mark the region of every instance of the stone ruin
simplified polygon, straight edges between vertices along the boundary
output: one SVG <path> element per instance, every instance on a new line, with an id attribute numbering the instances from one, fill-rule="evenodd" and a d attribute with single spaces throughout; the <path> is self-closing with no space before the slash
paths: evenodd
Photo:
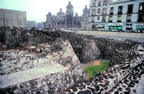
<path id="1" fill-rule="evenodd" d="M 109 39 L 101 38 L 96 38 L 93 36 L 87 36 L 74 33 L 58 31 L 37 30 L 31 29 L 32 30 L 27 30 L 20 28 L 8 28 L 2 27 L 0 30 L 0 94 L 33 94 L 68 94 L 109 94 L 113 93 L 117 94 L 126 92 L 130 94 L 143 94 L 142 84 L 144 77 L 144 44 L 134 41 L 129 40 L 121 41 Z M 97 75 L 93 78 L 85 81 L 85 74 L 81 68 L 81 64 L 85 64 L 96 59 L 102 59 L 110 61 L 110 67 L 108 70 Z"/>
<path id="2" fill-rule="evenodd" d="M 64 40 L 57 38 L 51 38 L 38 31 L 20 31 L 10 30 L 7 35 L 4 36 L 5 40 L 5 42 L 6 48 L 1 47 L 0 52 L 0 86 L 2 94 L 5 93 L 9 93 L 24 94 L 29 92 L 29 91 L 33 93 L 36 92 L 36 93 L 40 92 L 48 92 L 54 94 L 59 93 L 57 92 L 62 92 L 67 88 L 71 86 L 77 81 L 82 80 L 84 77 L 84 73 L 81 68 L 79 60 L 75 54 L 69 41 L 68 40 Z"/>

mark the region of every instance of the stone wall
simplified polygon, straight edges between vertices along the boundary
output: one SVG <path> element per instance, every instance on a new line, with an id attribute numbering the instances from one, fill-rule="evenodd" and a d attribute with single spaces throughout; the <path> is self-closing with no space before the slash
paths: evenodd
<path id="1" fill-rule="evenodd" d="M 55 40 L 54 38 L 46 36 L 46 35 L 42 33 L 38 30 L 30 29 L 32 30 L 27 30 L 22 28 L 18 28 L 14 27 L 15 28 L 5 27 L 0 27 L 0 36 L 3 36 L 1 37 L 0 38 L 0 42 L 4 44 L 6 47 L 7 48 L 12 49 L 10 48 L 15 48 L 21 46 L 21 44 L 24 44 L 31 45 L 40 43 L 53 42 L 53 40 Z"/>
<path id="2" fill-rule="evenodd" d="M 68 39 L 70 42 L 73 48 L 81 63 L 87 63 L 98 58 L 100 54 L 100 53 L 99 49 L 98 49 L 96 44 L 94 40 L 92 39 L 87 38 L 86 36 L 80 35 L 73 33 L 68 32 L 56 31 L 50 31 L 46 32 L 42 32 L 48 36 L 55 38 L 61 38 L 65 40 Z"/>
<path id="3" fill-rule="evenodd" d="M 73 85 L 76 82 L 85 78 L 85 74 L 81 68 L 81 66 L 79 60 L 75 54 L 71 45 L 69 41 L 58 38 L 53 38 L 49 37 L 38 31 L 30 31 L 32 32 L 26 31 L 21 32 L 17 31 L 10 31 L 12 32 L 8 32 L 6 39 L 7 43 L 8 43 L 7 48 L 3 49 L 1 47 L 0 52 L 0 89 L 0 93 L 4 94 L 7 93 L 9 94 L 14 93 L 18 94 L 33 93 L 43 93 L 45 94 L 49 92 L 49 93 L 54 94 L 63 94 L 64 90 L 69 87 Z M 13 49 L 6 49 L 10 47 L 11 47 L 11 45 Z M 16 43 L 15 41 L 9 42 L 12 40 L 16 40 Z M 11 33 L 16 32 L 15 35 Z M 20 39 L 20 35 L 22 40 L 18 41 Z M 12 35 L 11 37 L 9 36 Z"/>
<path id="4" fill-rule="evenodd" d="M 135 51 L 136 54 L 139 54 L 132 59 L 128 61 L 130 62 L 123 62 L 120 64 L 118 64 L 114 65 L 107 70 L 103 72 L 98 74 L 93 78 L 87 81 L 82 81 L 77 83 L 76 82 L 74 86 L 66 90 L 66 94 L 71 94 L 69 93 L 76 94 L 109 94 L 118 94 L 122 93 L 127 94 L 142 94 L 139 92 L 143 92 L 143 90 L 141 86 L 141 80 L 143 80 L 144 68 L 144 55 L 143 51 L 141 52 L 140 52 L 136 50 Z M 138 92 L 140 93 L 135 93 Z"/>
<path id="5" fill-rule="evenodd" d="M 4 43 L 4 31 L 1 27 L 0 29 L 0 42 L 3 43 Z"/>
<path id="6" fill-rule="evenodd" d="M 85 76 L 83 71 L 81 68 L 80 63 L 71 46 L 68 40 L 65 41 L 57 39 L 52 45 L 51 43 L 51 45 L 47 43 L 43 44 L 39 44 L 35 46 L 31 46 L 29 47 L 29 51 L 26 49 L 21 49 L 5 51 L 1 51 L 0 56 L 1 68 L 0 66 L 1 71 L 1 75 L 0 83 L 4 83 L 0 85 L 1 87 L 5 86 L 3 90 L 2 88 L 2 92 L 7 93 L 5 92 L 12 93 L 20 93 L 24 94 L 27 92 L 42 92 L 44 93 L 48 91 L 53 93 L 51 94 L 61 94 L 58 92 L 60 92 L 74 84 L 75 81 L 78 81 L 84 79 Z M 28 71 L 28 69 L 30 73 L 32 69 L 41 67 L 43 68 L 46 66 L 52 66 L 51 64 L 56 65 L 54 64 L 59 64 L 66 68 L 67 70 L 49 74 L 42 76 L 43 77 L 29 79 L 23 82 L 20 81 L 18 82 L 14 80 L 13 82 L 9 81 L 8 82 L 4 81 L 5 76 L 8 75 L 10 75 L 7 77 L 10 78 L 9 76 L 14 75 L 16 75 L 15 78 L 10 79 L 12 80 L 17 78 L 17 80 L 20 79 L 19 75 L 17 74 L 21 74 L 18 72 L 24 72 L 24 74 L 26 74 L 25 71 Z M 25 77 L 30 77 L 26 75 Z M 16 83 L 14 84 L 9 84 L 11 83 Z M 52 68 L 56 68 L 58 67 L 54 67 Z M 56 69 L 52 69 L 50 70 L 54 70 Z M 26 85 L 30 84 L 29 85 L 29 86 Z M 8 89 L 9 91 L 6 90 Z M 40 87 L 39 85 L 40 83 Z"/>
<path id="7" fill-rule="evenodd" d="M 134 72 L 140 75 L 143 73 L 143 67 L 138 68 L 138 66 L 143 66 L 143 54 L 141 55 L 136 52 L 143 51 L 143 43 L 128 40 L 124 41 L 119 41 L 110 39 L 100 38 L 96 38 L 92 36 L 79 35 L 79 34 L 63 32 L 59 31 L 41 31 L 33 29 L 29 30 L 25 30 L 21 28 L 6 28 L 4 33 L 4 37 L 0 40 L 2 46 L 0 46 L 0 93 L 5 94 L 12 94 L 10 93 L 21 94 L 41 93 L 48 94 L 63 94 L 72 92 L 77 93 L 74 91 L 80 90 L 80 94 L 86 94 L 101 93 L 105 94 L 107 92 L 114 92 L 110 90 L 118 90 L 116 85 L 123 79 L 128 77 L 128 75 L 133 78 L 131 72 Z M 83 81 L 85 77 L 85 74 L 81 68 L 81 63 L 87 63 L 96 59 L 105 59 L 110 61 L 111 67 L 106 71 L 95 76 L 96 77 L 87 81 Z M 134 81 L 130 79 L 129 81 Z M 69 89 L 69 87 L 73 87 Z"/>
<path id="8" fill-rule="evenodd" d="M 109 61 L 110 61 L 111 64 L 109 65 L 119 64 L 129 59 L 130 58 L 132 59 L 134 55 L 136 54 L 132 52 L 134 51 L 130 51 L 128 50 L 134 49 L 137 45 L 142 44 L 142 45 L 144 44 L 134 41 L 128 40 L 122 41 L 116 40 L 105 38 L 97 38 L 93 36 L 88 36 L 74 33 L 70 32 L 54 31 L 51 32 L 49 31 L 43 33 L 51 37 L 57 38 L 68 39 L 72 45 L 73 48 L 81 63 L 88 63 L 93 60 L 96 59 L 105 59 Z M 87 55 L 88 54 L 90 55 Z M 118 59 L 120 60 L 117 60 Z"/>
<path id="9" fill-rule="evenodd" d="M 126 60 L 126 58 L 132 58 L 132 54 L 131 53 L 127 53 L 130 49 L 135 47 L 136 45 L 140 44 L 139 42 L 131 41 L 130 40 L 122 41 L 115 40 L 103 38 L 96 38 L 92 36 L 89 36 L 81 35 L 69 32 L 55 31 L 45 31 L 47 32 L 34 30 L 29 31 L 27 30 L 12 29 L 10 30 L 5 30 L 8 32 L 6 33 L 4 38 L 6 47 L 9 48 L 13 48 L 19 46 L 21 46 L 21 44 L 29 44 L 33 45 L 33 44 L 49 42 L 50 43 L 54 41 L 55 39 L 60 38 L 64 40 L 69 40 L 73 48 L 81 63 L 87 63 L 93 60 L 100 58 L 106 59 L 110 61 L 112 66 L 116 60 L 118 64 Z M 119 61 L 117 61 L 118 57 L 119 59 Z"/>
<path id="10" fill-rule="evenodd" d="M 110 65 L 121 64 L 122 62 L 126 62 L 133 59 L 136 55 L 137 56 L 134 51 L 131 50 L 136 49 L 137 46 L 141 44 L 141 43 L 129 40 L 123 41 L 114 40 L 110 39 L 100 38 L 94 38 L 95 41 L 97 46 L 100 50 L 101 53 L 100 58 L 102 58 L 110 61 Z"/>

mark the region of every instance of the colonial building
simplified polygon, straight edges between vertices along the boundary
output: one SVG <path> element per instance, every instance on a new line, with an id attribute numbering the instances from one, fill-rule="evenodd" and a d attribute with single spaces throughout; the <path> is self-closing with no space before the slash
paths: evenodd
<path id="1" fill-rule="evenodd" d="M 60 7 L 60 11 L 57 13 L 56 22 L 56 26 L 57 28 L 61 28 L 65 26 L 65 13 L 63 12 L 61 8 Z"/>
<path id="2" fill-rule="evenodd" d="M 83 13 L 82 18 L 81 27 L 86 30 L 88 30 L 88 22 L 89 18 L 88 20 L 89 14 L 89 10 L 86 5 L 84 9 L 83 8 Z"/>
<path id="3" fill-rule="evenodd" d="M 74 23 L 74 19 L 73 15 L 74 17 L 73 7 L 71 3 L 71 2 L 70 0 L 66 8 L 66 18 L 65 23 L 66 27 L 73 27 Z"/>
<path id="4" fill-rule="evenodd" d="M 44 25 L 46 28 L 52 28 L 53 26 L 53 17 L 51 13 L 52 12 L 49 12 L 46 17 L 46 21 Z"/>
<path id="5" fill-rule="evenodd" d="M 12 26 L 19 27 L 24 27 L 25 29 L 26 25 L 26 12 L 14 10 L 2 9 L 0 9 L 0 26 L 7 26 L 14 27 Z"/>
<path id="6" fill-rule="evenodd" d="M 104 30 L 119 31 L 136 32 L 140 32 L 144 31 L 144 0 L 91 0 L 90 5 L 90 11 L 89 24 L 89 28 L 95 30 Z"/>
<path id="7" fill-rule="evenodd" d="M 81 16 L 78 15 L 78 13 L 75 13 L 74 19 L 74 23 L 73 27 L 76 28 L 81 28 L 81 24 L 82 20 L 83 20 Z"/>
<path id="8" fill-rule="evenodd" d="M 107 28 L 105 27 L 107 24 L 108 14 L 107 16 L 108 4 L 108 0 L 91 0 L 90 3 L 90 11 L 89 22 L 90 24 L 89 25 L 90 29 L 97 30 L 103 30 Z"/>

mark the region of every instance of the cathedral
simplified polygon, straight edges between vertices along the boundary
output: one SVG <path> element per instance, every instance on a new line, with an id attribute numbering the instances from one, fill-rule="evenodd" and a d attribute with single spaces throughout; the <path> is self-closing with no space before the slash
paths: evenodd
<path id="1" fill-rule="evenodd" d="M 73 27 L 74 23 L 74 19 L 73 15 L 74 17 L 73 7 L 70 1 L 69 2 L 66 8 L 66 20 L 65 18 L 66 25 L 65 23 L 66 27 Z"/>
<path id="2" fill-rule="evenodd" d="M 73 5 L 72 6 L 71 1 L 69 1 L 67 6 L 66 7 L 66 13 L 63 12 L 61 8 L 60 9 L 60 10 L 57 14 L 56 16 L 51 14 L 50 11 L 47 15 L 46 18 L 46 22 L 44 23 L 44 27 L 47 28 L 81 28 L 82 17 L 80 15 L 79 17 L 77 13 L 76 12 L 74 16 Z"/>
<path id="3" fill-rule="evenodd" d="M 83 8 L 83 13 L 82 17 L 83 19 L 81 23 L 81 27 L 86 30 L 88 30 L 89 26 L 88 28 L 89 20 L 89 10 L 86 5 L 84 9 Z"/>

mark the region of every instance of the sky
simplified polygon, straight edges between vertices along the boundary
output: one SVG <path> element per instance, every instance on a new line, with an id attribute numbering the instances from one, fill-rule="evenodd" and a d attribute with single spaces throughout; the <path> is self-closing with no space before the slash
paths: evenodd
<path id="1" fill-rule="evenodd" d="M 66 7 L 68 3 L 68 1 L 72 1 L 71 2 L 74 8 L 74 12 L 76 13 L 77 12 L 80 16 L 82 13 L 83 9 L 85 6 L 86 4 L 89 7 L 90 0 L 0 0 L 0 8 L 8 9 L 17 10 L 26 11 L 27 15 L 27 20 L 31 20 L 30 21 L 34 20 L 38 22 L 45 21 L 46 19 L 46 14 L 49 12 L 53 13 L 51 14 L 56 14 L 60 9 L 61 7 L 64 13 L 66 11 Z"/>

